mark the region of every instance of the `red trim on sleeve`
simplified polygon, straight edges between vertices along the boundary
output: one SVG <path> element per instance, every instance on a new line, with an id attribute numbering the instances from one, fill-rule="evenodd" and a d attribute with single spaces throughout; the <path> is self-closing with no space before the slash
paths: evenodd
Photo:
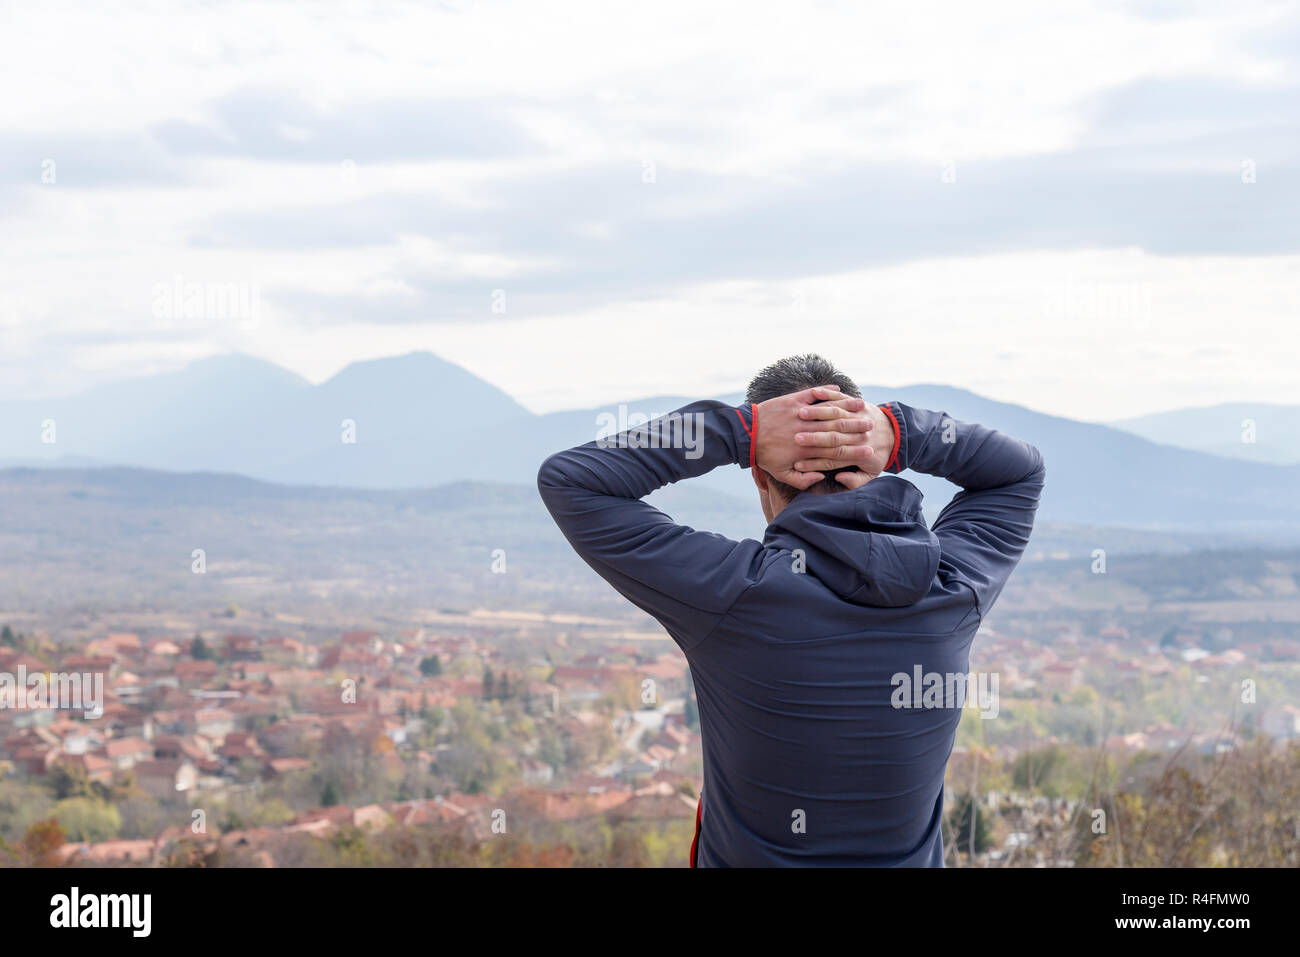
<path id="1" fill-rule="evenodd" d="M 896 418 L 887 404 L 884 404 L 877 407 L 887 415 L 892 424 L 894 432 L 894 441 L 890 457 L 883 469 L 887 471 L 898 465 L 898 455 L 901 444 L 901 431 Z"/>
<path id="2" fill-rule="evenodd" d="M 689 860 L 689 868 L 697 868 L 697 851 L 701 824 L 702 808 L 702 793 L 697 806 L 697 813 L 694 837 L 691 844 Z"/>
<path id="3" fill-rule="evenodd" d="M 757 428 L 757 414 L 756 405 L 751 403 L 750 407 L 751 411 L 752 426 L 746 423 L 743 415 L 739 409 L 734 410 L 741 422 L 742 426 L 750 440 L 749 460 L 748 467 L 752 469 L 755 465 L 756 438 Z"/>

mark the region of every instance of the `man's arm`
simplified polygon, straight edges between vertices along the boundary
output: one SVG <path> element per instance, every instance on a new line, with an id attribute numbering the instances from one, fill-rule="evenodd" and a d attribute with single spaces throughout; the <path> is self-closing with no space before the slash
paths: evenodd
<path id="1" fill-rule="evenodd" d="M 723 464 L 759 465 L 805 487 L 821 479 L 820 473 L 796 474 L 788 467 L 803 450 L 794 436 L 822 432 L 815 445 L 833 445 L 839 462 L 846 465 L 871 453 L 860 436 L 871 426 L 869 420 L 849 409 L 861 410 L 863 403 L 823 390 L 809 390 L 753 406 L 735 408 L 716 401 L 697 402 L 635 429 L 550 456 L 539 470 L 538 485 L 543 501 L 566 538 L 584 561 L 629 600 L 658 619 L 685 650 L 702 641 L 756 576 L 761 545 L 755 541 L 739 542 L 672 522 L 670 517 L 640 499 L 664 485 L 706 473 Z M 837 399 L 842 411 L 829 420 L 804 421 L 798 410 L 812 402 Z M 762 422 L 761 439 L 753 440 Z"/>
<path id="2" fill-rule="evenodd" d="M 987 612 L 1000 593 L 1027 546 L 1046 473 L 1042 456 L 1034 446 L 989 428 L 953 419 L 945 413 L 917 409 L 892 401 L 881 407 L 896 430 L 895 453 L 888 471 L 912 470 L 945 478 L 962 488 L 938 516 L 932 528 L 940 541 L 945 558 L 953 562 L 974 587 L 981 616 Z"/>
<path id="3" fill-rule="evenodd" d="M 1027 546 L 1045 476 L 1043 458 L 1034 446 L 987 428 L 953 419 L 945 413 L 916 409 L 894 401 L 868 411 L 877 419 L 872 436 L 878 452 L 856 473 L 840 473 L 836 480 L 854 490 L 884 471 L 900 472 L 908 468 L 949 480 L 963 488 L 943 510 L 933 526 L 946 559 L 958 568 L 974 592 L 981 617 L 992 606 Z M 828 468 L 824 460 L 808 459 L 794 463 L 796 468 Z"/>

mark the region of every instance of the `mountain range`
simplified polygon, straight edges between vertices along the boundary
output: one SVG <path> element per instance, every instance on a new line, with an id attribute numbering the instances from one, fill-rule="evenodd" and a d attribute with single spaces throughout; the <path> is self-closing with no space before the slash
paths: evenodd
<path id="1" fill-rule="evenodd" d="M 1213 406 L 1182 409 L 1111 422 L 1115 427 L 1157 442 L 1243 460 L 1281 464 L 1300 464 L 1300 406 L 1264 403 L 1227 403 Z"/>
<path id="2" fill-rule="evenodd" d="M 76 467 L 121 466 L 167 471 L 232 473 L 275 483 L 367 489 L 415 489 L 469 480 L 530 484 L 547 453 L 596 439 L 603 412 L 619 417 L 619 404 L 538 415 L 526 409 L 502 390 L 434 354 L 424 352 L 352 364 L 317 386 L 269 362 L 238 354 L 202 360 L 178 372 L 101 386 L 69 398 L 0 402 L 0 466 Z M 1230 531 L 1264 537 L 1300 538 L 1300 465 L 1226 457 L 1195 427 L 1205 410 L 1189 410 L 1109 425 L 1069 420 L 942 385 L 885 388 L 863 385 L 863 393 L 875 402 L 892 399 L 990 425 L 1038 445 L 1050 470 L 1039 517 L 1050 522 L 1196 532 Z M 748 473 L 736 468 L 718 470 L 690 485 L 753 500 Z M 691 401 L 689 397 L 662 396 L 625 401 L 626 414 L 666 413 Z M 932 515 L 954 490 L 939 479 L 907 474 L 924 491 Z M 1252 408 L 1274 452 L 1285 413 Z M 1241 411 L 1227 406 L 1219 417 L 1230 423 Z M 737 404 L 741 395 L 716 397 Z"/>

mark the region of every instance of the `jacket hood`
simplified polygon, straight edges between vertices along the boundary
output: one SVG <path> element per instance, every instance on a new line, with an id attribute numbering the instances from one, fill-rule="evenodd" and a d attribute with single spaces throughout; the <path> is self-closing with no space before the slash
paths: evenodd
<path id="1" fill-rule="evenodd" d="M 866 606 L 895 607 L 913 604 L 928 593 L 938 571 L 941 550 L 937 538 L 926 525 L 921 510 L 923 495 L 911 482 L 884 473 L 857 490 L 824 494 L 799 494 L 769 525 L 763 544 L 789 549 L 804 549 L 807 571 L 845 600 Z"/>

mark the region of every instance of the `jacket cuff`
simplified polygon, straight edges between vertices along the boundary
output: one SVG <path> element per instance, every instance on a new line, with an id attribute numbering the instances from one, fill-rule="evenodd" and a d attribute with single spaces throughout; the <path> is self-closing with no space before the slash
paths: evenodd
<path id="1" fill-rule="evenodd" d="M 751 469 L 755 467 L 755 459 L 757 427 L 757 415 L 756 406 L 752 404 L 745 404 L 737 407 L 733 410 L 739 422 L 740 428 L 736 433 L 738 449 L 737 463 L 744 467 Z"/>
<path id="2" fill-rule="evenodd" d="M 903 466 L 899 458 L 903 436 L 900 421 L 901 417 L 896 415 L 891 407 L 892 403 L 887 403 L 877 406 L 890 419 L 894 432 L 894 441 L 889 458 L 883 470 L 887 472 L 892 471 L 896 473 L 903 471 Z"/>

